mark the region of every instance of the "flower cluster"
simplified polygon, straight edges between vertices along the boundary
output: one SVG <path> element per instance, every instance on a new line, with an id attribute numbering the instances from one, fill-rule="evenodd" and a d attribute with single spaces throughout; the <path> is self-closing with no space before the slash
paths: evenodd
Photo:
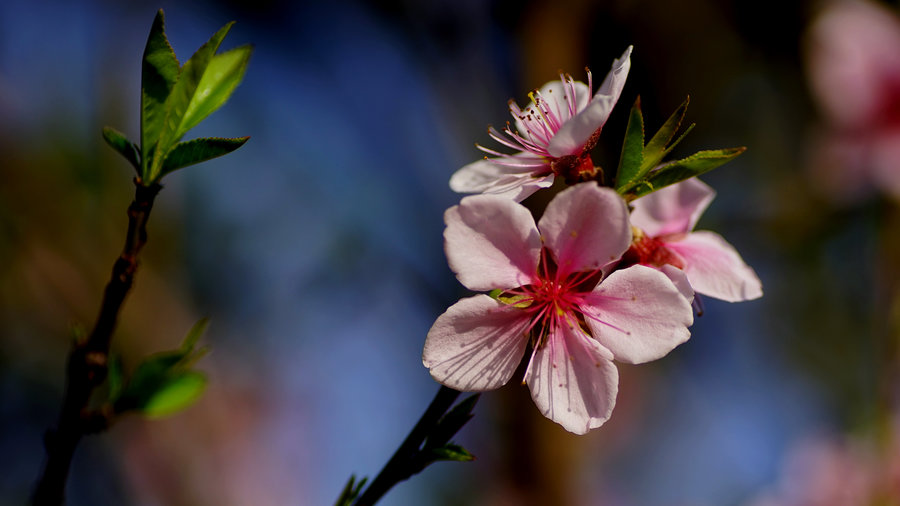
<path id="1" fill-rule="evenodd" d="M 565 75 L 530 94 L 533 103 L 523 109 L 510 102 L 517 129 L 489 130 L 492 138 L 518 152 L 511 154 L 480 148 L 493 156 L 463 167 L 450 179 L 453 190 L 482 194 L 466 197 L 445 212 L 445 251 L 451 268 L 465 288 L 484 293 L 461 299 L 439 316 L 426 337 L 422 361 L 439 383 L 461 391 L 483 391 L 499 388 L 510 380 L 523 360 L 528 358 L 524 379 L 540 412 L 573 433 L 582 434 L 603 424 L 611 415 L 617 395 L 618 373 L 614 361 L 634 364 L 657 360 L 688 339 L 696 293 L 731 301 L 748 300 L 762 295 L 759 279 L 729 244 L 713 232 L 691 232 L 713 195 L 711 188 L 691 178 L 636 198 L 600 184 L 590 153 L 623 88 L 630 64 L 631 47 L 615 63 L 597 93 L 590 99 L 591 85 L 577 82 Z M 548 188 L 557 176 L 573 184 L 557 194 L 537 220 L 520 201 L 542 188 Z M 624 197 L 632 197 L 631 208 Z"/>

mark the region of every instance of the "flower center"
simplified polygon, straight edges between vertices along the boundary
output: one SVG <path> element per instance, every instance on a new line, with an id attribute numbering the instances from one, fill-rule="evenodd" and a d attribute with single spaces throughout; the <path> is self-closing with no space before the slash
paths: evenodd
<path id="1" fill-rule="evenodd" d="M 633 227 L 633 240 L 628 250 L 623 255 L 618 267 L 619 269 L 638 264 L 659 267 L 666 265 L 672 265 L 680 269 L 685 269 L 685 264 L 681 256 L 667 248 L 664 241 L 659 238 L 651 237 L 645 234 L 642 230 Z"/>
<path id="2" fill-rule="evenodd" d="M 532 345 L 535 349 L 541 348 L 552 331 L 564 325 L 572 327 L 584 325 L 584 317 L 580 308 L 584 301 L 584 297 L 599 280 L 602 275 L 601 271 L 583 271 L 560 276 L 555 264 L 544 247 L 541 254 L 541 262 L 538 274 L 533 283 L 505 293 L 500 299 L 529 313 L 530 323 L 526 330 L 531 335 Z"/>
<path id="3" fill-rule="evenodd" d="M 551 163 L 551 169 L 554 174 L 564 178 L 568 184 L 573 185 L 579 182 L 593 180 L 597 175 L 599 168 L 594 166 L 590 155 L 586 149 L 581 155 L 569 155 L 554 159 Z"/>
<path id="4" fill-rule="evenodd" d="M 504 146 L 541 158 L 546 162 L 534 166 L 538 168 L 543 167 L 556 159 L 547 151 L 550 141 L 563 125 L 583 109 L 584 105 L 579 106 L 576 86 L 573 78 L 567 74 L 560 74 L 561 86 L 556 92 L 563 91 L 562 97 L 550 95 L 553 89 L 548 89 L 546 98 L 538 89 L 528 94 L 532 103 L 522 109 L 511 99 L 508 104 L 510 112 L 516 120 L 516 129 L 508 122 L 502 131 L 489 126 L 488 132 L 489 136 Z M 499 157 L 501 164 L 509 164 L 522 167 L 521 163 L 513 164 L 504 160 L 512 157 L 491 149 L 476 145 L 482 151 L 490 155 Z M 592 89 L 592 79 L 590 71 L 586 69 L 588 77 L 588 94 Z M 497 163 L 498 159 L 492 159 Z"/>

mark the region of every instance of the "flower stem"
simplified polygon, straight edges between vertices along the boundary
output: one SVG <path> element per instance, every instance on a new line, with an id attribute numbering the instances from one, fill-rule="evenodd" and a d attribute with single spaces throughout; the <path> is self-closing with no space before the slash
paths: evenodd
<path id="1" fill-rule="evenodd" d="M 114 264 L 111 277 L 106 286 L 99 315 L 92 331 L 86 339 L 74 341 L 67 360 L 65 393 L 56 427 L 51 427 L 45 435 L 46 456 L 43 469 L 34 489 L 32 504 L 36 506 L 59 505 L 64 502 L 66 484 L 74 451 L 82 436 L 103 430 L 109 421 L 102 411 L 90 409 L 89 402 L 94 389 L 103 383 L 107 375 L 110 344 L 121 307 L 133 283 L 134 276 L 138 266 L 138 254 L 147 241 L 146 226 L 155 197 L 162 188 L 157 182 L 146 187 L 137 177 L 134 182 L 136 188 L 135 197 L 128 209 L 128 229 L 122 253 Z"/>
<path id="2" fill-rule="evenodd" d="M 391 458 L 354 504 L 354 506 L 369 506 L 373 505 L 396 484 L 406 479 L 422 470 L 421 462 L 418 457 L 419 451 L 425 439 L 438 422 L 451 407 L 460 392 L 442 385 L 435 397 L 412 430 Z"/>

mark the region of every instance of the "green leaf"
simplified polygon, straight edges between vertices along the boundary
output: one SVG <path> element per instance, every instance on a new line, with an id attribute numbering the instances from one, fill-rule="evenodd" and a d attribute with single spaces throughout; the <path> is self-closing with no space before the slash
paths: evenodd
<path id="1" fill-rule="evenodd" d="M 357 499 L 367 481 L 366 476 L 357 482 L 355 475 L 351 475 L 351 476 L 341 493 L 335 505 L 336 506 L 352 506 L 353 502 Z"/>
<path id="2" fill-rule="evenodd" d="M 180 351 L 186 355 L 192 352 L 200 338 L 206 331 L 210 322 L 209 318 L 205 317 L 197 321 L 188 332 L 180 347 Z"/>
<path id="3" fill-rule="evenodd" d="M 165 103 L 178 79 L 180 66 L 173 50 L 165 34 L 164 13 L 160 8 L 153 22 L 143 55 L 141 86 L 141 152 L 145 154 L 141 168 L 141 176 L 146 178 L 155 146 L 161 132 L 166 114 Z"/>
<path id="4" fill-rule="evenodd" d="M 124 378 L 123 374 L 121 357 L 117 354 L 112 354 L 110 358 L 107 376 L 108 380 L 109 393 L 108 395 L 110 399 L 115 399 L 119 397 L 122 391 L 124 383 Z"/>
<path id="5" fill-rule="evenodd" d="M 196 343 L 208 325 L 208 319 L 201 319 L 190 330 L 179 349 L 158 353 L 146 358 L 140 363 L 131 377 L 118 392 L 110 397 L 115 412 L 140 411 L 151 417 L 165 416 L 184 408 L 194 402 L 204 391 L 206 384 L 206 377 L 202 373 L 189 369 L 207 352 L 205 348 L 196 349 Z"/>
<path id="6" fill-rule="evenodd" d="M 640 176 L 640 169 L 642 165 L 642 152 L 644 145 L 644 132 L 643 119 L 640 104 L 640 97 L 638 97 L 631 110 L 627 127 L 615 180 L 615 186 L 617 190 L 623 187 L 636 179 Z"/>
<path id="7" fill-rule="evenodd" d="M 693 128 L 693 124 L 675 143 L 670 143 L 679 129 L 688 108 L 690 97 L 688 96 L 685 100 L 667 120 L 646 145 L 643 150 L 643 161 L 640 169 L 641 175 L 645 174 L 655 167 L 680 141 Z"/>
<path id="8" fill-rule="evenodd" d="M 247 141 L 249 137 L 239 138 L 201 138 L 177 144 L 167 156 L 163 164 L 160 177 L 180 168 L 212 159 L 229 153 L 239 148 Z"/>
<path id="9" fill-rule="evenodd" d="M 154 391 L 142 408 L 143 413 L 150 418 L 158 418 L 170 415 L 182 410 L 196 402 L 202 395 L 207 385 L 207 380 L 205 374 L 195 371 L 189 371 L 169 379 Z"/>
<path id="10" fill-rule="evenodd" d="M 451 443 L 449 443 L 438 448 L 434 448 L 430 450 L 430 456 L 432 461 L 442 460 L 464 462 L 475 460 L 475 457 L 471 453 L 461 446 Z"/>
<path id="11" fill-rule="evenodd" d="M 186 132 L 184 125 L 185 114 L 196 95 L 203 76 L 211 62 L 216 51 L 234 23 L 230 22 L 214 34 L 209 41 L 199 48 L 194 54 L 184 65 L 178 78 L 166 100 L 165 109 L 165 118 L 153 155 L 153 160 L 146 178 L 150 181 L 156 181 L 160 175 L 163 161 L 168 153 Z"/>
<path id="12" fill-rule="evenodd" d="M 193 98 L 190 102 L 182 120 L 181 131 L 186 132 L 195 126 L 225 103 L 242 79 L 244 75 L 253 48 L 249 45 L 239 47 L 213 57 L 203 74 Z"/>
<path id="13" fill-rule="evenodd" d="M 744 147 L 708 150 L 698 152 L 686 158 L 668 163 L 651 173 L 645 182 L 635 187 L 631 193 L 634 198 L 640 197 L 670 185 L 705 173 L 724 164 L 738 156 L 745 151 Z"/>
<path id="14" fill-rule="evenodd" d="M 129 140 L 121 133 L 110 127 L 104 127 L 102 130 L 102 135 L 107 144 L 128 160 L 134 168 L 139 176 L 141 175 L 140 158 L 140 148 Z"/>

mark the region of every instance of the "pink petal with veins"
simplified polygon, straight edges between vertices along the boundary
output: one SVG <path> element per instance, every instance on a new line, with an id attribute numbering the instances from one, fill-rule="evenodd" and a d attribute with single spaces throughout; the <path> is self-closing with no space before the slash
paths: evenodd
<path id="1" fill-rule="evenodd" d="M 612 273 L 588 296 L 582 306 L 587 324 L 594 338 L 613 353 L 615 360 L 622 362 L 636 364 L 659 359 L 690 337 L 688 328 L 693 322 L 693 312 L 689 302 L 663 273 L 650 267 L 637 265 Z"/>
<path id="2" fill-rule="evenodd" d="M 692 302 L 694 298 L 694 291 L 683 270 L 672 265 L 667 264 L 662 266 L 658 267 L 659 271 L 666 275 L 676 288 L 688 302 Z"/>
<path id="3" fill-rule="evenodd" d="M 533 156 L 523 155 L 521 156 L 508 156 L 501 159 L 481 160 L 468 164 L 457 171 L 450 179 L 450 186 L 452 190 L 461 193 L 481 193 L 497 195 L 520 202 L 538 190 L 553 185 L 554 175 L 549 173 L 549 164 L 542 158 Z M 533 176 L 537 172 L 543 172 L 545 168 L 547 173 L 540 177 Z"/>
<path id="4" fill-rule="evenodd" d="M 529 322 L 526 314 L 516 308 L 499 302 L 483 294 L 460 300 L 438 318 L 427 335 L 423 353 L 423 362 L 437 382 L 460 391 L 481 391 L 495 389 L 507 383 L 517 368 L 524 354 L 527 341 L 524 331 Z"/>
<path id="5" fill-rule="evenodd" d="M 715 196 L 715 191 L 710 187 L 696 178 L 692 178 L 664 188 L 636 200 L 632 203 L 631 223 L 652 237 L 658 237 L 670 234 L 686 233 L 692 230 L 698 220 Z"/>
<path id="6" fill-rule="evenodd" d="M 708 231 L 698 231 L 687 235 L 684 239 L 666 244 L 668 248 L 680 254 L 686 261 L 685 272 L 694 290 L 698 293 L 730 302 L 735 302 L 755 299 L 762 296 L 761 282 L 753 270 L 743 260 L 735 249 L 719 235 Z"/>
<path id="7" fill-rule="evenodd" d="M 506 198 L 494 195 L 477 195 L 462 199 L 460 205 L 452 207 L 445 212 L 446 228 L 444 232 L 445 250 L 449 265 L 463 285 L 474 291 L 486 291 L 518 287 L 530 283 L 536 274 L 540 255 L 541 241 L 532 217 L 528 209 Z"/>
<path id="8" fill-rule="evenodd" d="M 599 187 L 594 181 L 573 186 L 559 193 L 548 205 L 538 225 L 545 245 L 554 255 L 562 276 L 572 272 L 598 270 L 610 262 L 619 258 L 632 241 L 627 208 L 623 199 L 612 189 Z"/>
<path id="9" fill-rule="evenodd" d="M 545 346 L 535 351 L 525 377 L 535 403 L 542 414 L 575 434 L 583 434 L 594 428 L 601 426 L 610 416 L 614 407 L 618 385 L 618 372 L 611 359 L 611 353 L 577 327 L 561 326 L 548 340 Z"/>

